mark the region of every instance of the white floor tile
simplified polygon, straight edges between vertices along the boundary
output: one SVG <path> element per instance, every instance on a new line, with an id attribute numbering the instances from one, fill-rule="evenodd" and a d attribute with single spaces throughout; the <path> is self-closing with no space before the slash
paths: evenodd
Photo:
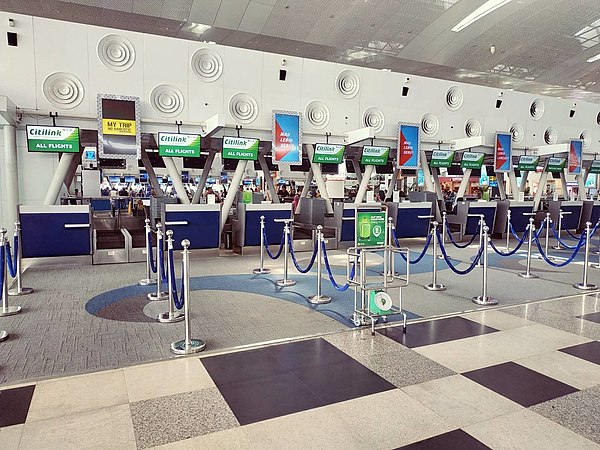
<path id="1" fill-rule="evenodd" d="M 14 450 L 18 449 L 22 434 L 24 425 L 20 424 L 7 427 L 0 427 L 0 449 L 5 450 Z"/>
<path id="2" fill-rule="evenodd" d="M 510 314 L 508 314 L 498 310 L 485 310 L 461 315 L 465 318 L 499 330 L 504 330 L 528 326 L 536 324 L 535 322 L 520 318 Z"/>
<path id="3" fill-rule="evenodd" d="M 246 433 L 242 428 L 236 428 L 205 435 L 204 435 L 156 447 L 152 449 L 169 450 L 186 450 L 209 449 L 229 450 L 258 449 L 259 447 L 254 446 L 251 442 Z"/>
<path id="4" fill-rule="evenodd" d="M 555 351 L 515 361 L 519 364 L 581 390 L 589 388 L 600 384 L 600 366 L 591 362 L 559 351 Z"/>

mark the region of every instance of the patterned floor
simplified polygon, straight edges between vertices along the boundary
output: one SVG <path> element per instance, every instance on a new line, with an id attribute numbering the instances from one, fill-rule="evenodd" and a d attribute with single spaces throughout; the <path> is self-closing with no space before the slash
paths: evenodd
<path id="1" fill-rule="evenodd" d="M 337 332 L 326 336 L 234 352 L 193 357 L 8 387 L 0 392 L 0 447 L 4 449 L 73 448 L 269 448 L 450 449 L 557 448 L 596 449 L 600 447 L 600 342 L 585 336 L 600 331 L 600 298 L 592 294 L 502 309 L 482 311 L 412 324 L 404 335 L 399 327 L 382 328 L 373 337 L 366 331 Z M 561 324 L 552 323 L 561 316 Z"/>

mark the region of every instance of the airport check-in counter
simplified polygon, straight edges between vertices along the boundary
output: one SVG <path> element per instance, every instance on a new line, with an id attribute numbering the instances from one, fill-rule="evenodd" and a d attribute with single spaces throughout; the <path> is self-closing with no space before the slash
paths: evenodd
<path id="1" fill-rule="evenodd" d="M 561 225 L 561 229 L 576 230 L 579 228 L 582 213 L 583 201 L 566 201 L 558 200 L 556 201 L 552 200 L 548 202 L 548 211 L 551 215 L 551 218 L 555 225 L 555 227 L 558 231 L 559 216 L 561 211 L 563 212 L 563 216 Z"/>
<path id="2" fill-rule="evenodd" d="M 261 234 L 260 221 L 261 216 L 265 216 L 265 228 L 268 245 L 277 245 L 276 251 L 282 239 L 284 224 L 281 222 L 275 222 L 274 219 L 288 219 L 292 218 L 292 203 L 271 204 L 273 203 L 250 204 L 238 203 L 237 208 L 237 219 L 232 219 L 233 242 L 234 250 L 242 254 L 245 247 L 259 247 L 261 242 L 260 238 Z"/>
<path id="3" fill-rule="evenodd" d="M 579 225 L 579 229 L 584 229 L 588 221 L 592 223 L 592 227 L 596 225 L 600 219 L 600 201 L 584 200 L 583 203 L 581 216 Z"/>
<path id="4" fill-rule="evenodd" d="M 190 242 L 190 249 L 219 249 L 220 245 L 220 234 L 221 204 L 195 204 L 191 205 L 183 204 L 165 204 L 162 220 L 164 234 L 168 230 L 173 230 L 173 245 L 175 250 L 182 250 L 181 241 L 187 238 Z"/>
<path id="5" fill-rule="evenodd" d="M 377 211 L 381 210 L 381 205 L 378 203 L 368 203 L 358 204 L 352 203 L 336 202 L 334 205 L 334 216 L 331 218 L 326 218 L 325 223 L 326 226 L 336 228 L 338 231 L 339 242 L 344 242 L 355 243 L 355 218 L 356 210 L 363 211 Z"/>
<path id="6" fill-rule="evenodd" d="M 525 232 L 531 217 L 535 217 L 533 209 L 534 207 L 533 202 L 522 202 L 510 201 L 509 206 L 511 213 L 511 223 L 515 233 L 521 235 Z M 501 218 L 497 212 L 496 220 L 497 228 L 502 230 L 498 232 L 504 233 L 506 230 L 506 215 Z"/>
<path id="7" fill-rule="evenodd" d="M 306 251 L 313 251 L 315 243 L 317 239 L 317 226 L 321 225 L 325 244 L 327 249 L 337 249 L 338 245 L 338 229 L 334 227 L 325 224 L 325 218 L 327 209 L 325 200 L 321 198 L 301 198 L 299 202 L 299 214 L 295 214 L 295 218 L 292 228 L 292 234 L 295 252 Z"/>
<path id="8" fill-rule="evenodd" d="M 20 205 L 19 210 L 19 220 L 21 224 L 22 234 L 21 244 L 23 258 L 63 257 L 68 256 L 91 256 L 92 243 L 91 234 L 91 210 L 89 205 L 76 205 L 28 206 Z"/>
<path id="9" fill-rule="evenodd" d="M 447 219 L 450 229 L 459 233 L 459 240 L 462 240 L 463 236 L 477 234 L 480 215 L 484 216 L 485 223 L 489 227 L 490 231 L 494 230 L 496 213 L 496 202 L 486 201 L 468 202 L 470 201 L 462 201 L 457 204 L 456 215 L 447 215 Z"/>
<path id="10" fill-rule="evenodd" d="M 433 205 L 433 201 L 422 201 L 420 202 L 403 202 L 399 203 L 391 202 L 387 203 L 388 209 L 388 217 L 392 217 L 395 228 L 397 238 L 408 238 L 427 237 L 430 229 L 431 217 L 434 213 Z"/>

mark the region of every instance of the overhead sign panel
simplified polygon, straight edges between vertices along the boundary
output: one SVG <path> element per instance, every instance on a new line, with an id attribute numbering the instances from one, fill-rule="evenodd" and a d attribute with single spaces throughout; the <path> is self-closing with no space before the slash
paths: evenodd
<path id="1" fill-rule="evenodd" d="M 296 112 L 278 111 L 273 111 L 273 138 L 272 147 L 273 163 L 280 164 L 298 165 L 302 164 L 302 142 L 301 113 Z"/>
<path id="2" fill-rule="evenodd" d="M 98 94 L 97 98 L 98 106 L 98 149 L 100 158 L 125 159 L 139 159 L 141 146 L 139 97 L 135 97 L 103 94 Z"/>
<path id="3" fill-rule="evenodd" d="M 568 165 L 568 174 L 580 174 L 582 165 L 583 144 L 583 140 L 571 140 L 569 148 Z"/>
<path id="4" fill-rule="evenodd" d="M 517 167 L 518 171 L 536 171 L 537 166 L 539 166 L 540 162 L 540 157 L 531 155 L 521 155 Z"/>
<path id="5" fill-rule="evenodd" d="M 512 169 L 512 133 L 505 133 L 499 132 L 496 133 L 495 146 L 495 165 L 494 163 L 495 172 L 510 172 Z"/>
<path id="6" fill-rule="evenodd" d="M 78 153 L 80 150 L 80 143 L 79 128 L 75 127 L 64 127 L 42 126 L 27 125 L 26 128 L 28 151 L 33 152 L 58 153 Z"/>
<path id="7" fill-rule="evenodd" d="M 546 168 L 545 171 L 548 172 L 560 172 L 564 171 L 565 168 L 567 163 L 567 158 L 561 157 L 550 157 L 547 162 Z"/>
<path id="8" fill-rule="evenodd" d="M 486 154 L 474 152 L 463 152 L 461 162 L 461 168 L 466 169 L 481 169 Z"/>
<path id="9" fill-rule="evenodd" d="M 161 132 L 158 134 L 159 144 L 159 155 L 169 157 L 200 157 L 201 143 L 201 136 L 196 134 L 185 134 Z"/>
<path id="10" fill-rule="evenodd" d="M 600 174 L 600 160 L 592 160 L 590 168 L 589 173 L 594 174 Z"/>
<path id="11" fill-rule="evenodd" d="M 375 146 L 364 146 L 363 149 L 360 164 L 367 165 L 373 165 L 382 166 L 386 165 L 388 160 L 390 148 L 389 147 Z"/>
<path id="12" fill-rule="evenodd" d="M 223 148 L 222 157 L 226 159 L 243 160 L 257 160 L 259 149 L 259 139 L 248 138 L 230 137 L 225 136 L 223 139 Z"/>
<path id="13" fill-rule="evenodd" d="M 340 164 L 342 163 L 346 145 L 328 144 L 316 144 L 314 150 L 313 158 L 312 162 L 315 163 L 336 164 Z"/>
<path id="14" fill-rule="evenodd" d="M 454 151 L 433 150 L 432 155 L 430 163 L 430 167 L 438 167 L 447 168 L 451 166 L 454 158 Z"/>
<path id="15" fill-rule="evenodd" d="M 397 157 L 398 167 L 402 169 L 417 169 L 419 166 L 420 124 L 415 124 L 399 123 L 399 132 Z"/>

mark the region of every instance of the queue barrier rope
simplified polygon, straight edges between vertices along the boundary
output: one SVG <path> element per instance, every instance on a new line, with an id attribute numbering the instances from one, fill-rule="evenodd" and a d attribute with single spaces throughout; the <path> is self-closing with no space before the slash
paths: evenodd
<path id="1" fill-rule="evenodd" d="M 282 237 L 280 245 L 278 252 L 274 256 L 271 252 L 269 248 L 269 245 L 265 228 L 263 228 L 264 243 L 266 251 L 269 257 L 270 258 L 274 260 L 278 259 L 281 254 L 284 247 L 285 239 L 285 229 L 282 233 Z"/>
<path id="2" fill-rule="evenodd" d="M 331 270 L 327 255 L 325 242 L 322 242 L 322 251 L 326 269 L 329 279 L 333 286 L 336 290 L 342 292 L 346 291 L 350 287 L 350 283 L 346 282 L 344 285 L 340 285 L 336 282 Z M 353 264 L 350 274 L 349 279 L 353 280 L 355 275 L 356 269 L 356 264 Z"/>
<path id="3" fill-rule="evenodd" d="M 479 232 L 481 224 L 479 223 L 477 228 L 475 232 L 468 243 L 464 245 L 456 243 L 455 239 L 452 235 L 448 222 L 446 222 L 446 226 L 447 234 L 450 238 L 451 243 L 456 247 L 460 249 L 463 249 L 468 247 L 474 242 L 475 238 L 479 236 Z"/>
<path id="4" fill-rule="evenodd" d="M 171 279 L 172 291 L 173 300 L 176 308 L 180 310 L 184 307 L 185 301 L 185 291 L 183 283 L 185 283 L 182 276 L 182 285 L 180 290 L 181 294 L 181 297 L 178 296 L 178 291 L 176 281 L 175 272 L 174 257 L 174 253 L 173 249 L 169 249 L 168 254 L 170 271 L 169 275 Z M 182 274 L 183 272 L 183 261 L 182 263 Z"/>
<path id="5" fill-rule="evenodd" d="M 148 249 L 148 255 L 152 272 L 155 273 L 157 272 L 157 267 L 156 262 L 154 258 L 153 251 L 151 236 L 152 231 L 150 229 L 147 234 Z"/>
<path id="6" fill-rule="evenodd" d="M 315 242 L 312 256 L 308 265 L 305 269 L 301 268 L 297 261 L 293 247 L 293 240 L 290 233 L 288 234 L 289 244 L 291 256 L 294 265 L 299 272 L 304 274 L 309 272 L 312 268 L 314 264 L 317 254 L 318 247 L 318 243 L 315 239 Z"/>
<path id="7" fill-rule="evenodd" d="M 577 247 L 577 243 L 576 245 L 570 245 L 564 242 L 560 237 L 556 229 L 555 228 L 554 223 L 552 223 L 551 226 L 552 231 L 554 236 L 559 243 L 563 246 L 568 249 L 574 249 Z M 576 238 L 579 239 L 581 238 Z"/>
<path id="8" fill-rule="evenodd" d="M 543 220 L 540 225 L 540 228 L 535 232 L 534 237 L 535 240 L 538 240 L 540 236 L 546 225 L 546 220 Z"/>
<path id="9" fill-rule="evenodd" d="M 432 236 L 429 232 L 423 249 L 416 259 L 409 261 L 409 264 L 418 264 L 424 256 L 426 253 L 431 242 Z M 400 247 L 400 245 L 396 236 L 396 232 L 394 228 L 393 231 L 393 237 L 394 243 L 396 247 Z M 402 253 L 400 253 L 401 257 L 406 261 L 407 257 Z"/>
<path id="10" fill-rule="evenodd" d="M 563 267 L 567 265 L 572 262 L 583 245 L 586 240 L 586 236 L 584 232 L 581 237 L 572 254 L 567 260 L 561 263 L 555 263 L 550 260 L 544 252 L 539 240 L 540 239 L 536 239 L 536 244 L 538 248 L 540 254 L 545 261 L 550 265 L 558 268 Z"/>
<path id="11" fill-rule="evenodd" d="M 5 252 L 5 247 L 4 245 L 0 245 L 0 292 L 3 292 L 4 284 L 5 280 L 4 279 L 4 264 L 6 263 Z"/>
<path id="12" fill-rule="evenodd" d="M 572 238 L 576 240 L 580 239 L 580 236 L 577 236 L 572 233 L 569 229 L 565 229 L 564 231 L 566 231 L 570 236 Z M 583 232 L 582 234 L 584 234 Z"/>
<path id="13" fill-rule="evenodd" d="M 452 271 L 458 275 L 466 275 L 472 271 L 477 265 L 483 253 L 484 246 L 480 246 L 477 254 L 471 265 L 465 270 L 460 270 L 455 267 L 452 263 L 446 252 L 446 250 L 441 238 L 439 231 L 437 231 L 437 236 L 441 251 L 444 258 L 448 266 Z"/>
<path id="14" fill-rule="evenodd" d="M 160 267 L 160 272 L 161 282 L 163 283 L 167 283 L 168 281 L 167 275 L 165 271 L 164 256 L 164 249 L 163 240 L 162 238 L 158 240 L 159 252 L 159 257 L 161 262 Z"/>
<path id="15" fill-rule="evenodd" d="M 524 243 L 527 238 L 528 232 L 529 231 L 525 231 L 522 237 L 516 239 L 519 239 L 519 241 L 513 250 L 512 250 L 508 252 L 503 252 L 497 248 L 492 240 L 490 240 L 490 245 L 494 252 L 498 254 L 499 256 L 506 257 L 514 255 L 521 247 Z"/>
<path id="16" fill-rule="evenodd" d="M 519 239 L 520 239 L 513 226 L 511 222 L 509 222 L 509 225 L 510 231 L 514 238 L 518 240 Z M 526 231 L 527 233 L 527 230 Z"/>
<path id="17" fill-rule="evenodd" d="M 11 277 L 14 278 L 17 276 L 17 264 L 19 244 L 18 236 L 16 234 L 13 238 L 14 244 L 13 243 L 14 249 L 14 257 L 11 256 L 10 242 L 6 241 L 6 259 L 8 267 L 9 272 Z"/>

